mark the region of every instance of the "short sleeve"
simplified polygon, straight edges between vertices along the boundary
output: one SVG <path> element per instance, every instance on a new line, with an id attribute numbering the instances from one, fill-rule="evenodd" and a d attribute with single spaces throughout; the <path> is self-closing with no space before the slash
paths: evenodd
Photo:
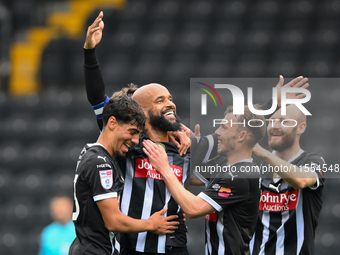
<path id="1" fill-rule="evenodd" d="M 85 172 L 85 180 L 89 187 L 93 196 L 94 201 L 98 201 L 110 198 L 117 198 L 118 194 L 114 184 L 115 176 L 117 172 L 113 165 L 107 162 L 104 156 L 96 155 L 92 155 L 94 156 L 89 157 L 86 163 L 87 169 Z"/>
<path id="2" fill-rule="evenodd" d="M 198 196 L 207 202 L 213 207 L 214 207 L 216 211 L 222 211 L 223 209 L 245 200 L 248 199 L 249 188 L 249 184 L 247 179 L 243 177 L 235 176 L 232 177 L 225 174 L 224 173 L 223 178 L 216 178 L 211 181 L 206 189 L 201 192 Z"/>
<path id="3" fill-rule="evenodd" d="M 311 168 L 312 171 L 315 171 L 316 179 L 316 183 L 308 188 L 315 190 L 320 187 L 324 186 L 324 181 L 325 179 L 323 175 L 322 169 L 323 164 L 325 164 L 325 163 L 324 159 L 320 156 L 316 154 L 311 154 L 304 163 L 304 166 L 307 167 Z"/>

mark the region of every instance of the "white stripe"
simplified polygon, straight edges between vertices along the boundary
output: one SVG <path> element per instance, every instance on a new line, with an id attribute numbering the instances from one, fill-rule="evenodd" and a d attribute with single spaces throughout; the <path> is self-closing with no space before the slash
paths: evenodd
<path id="1" fill-rule="evenodd" d="M 269 238 L 269 225 L 270 219 L 269 214 L 270 216 L 269 212 L 265 211 L 263 211 L 263 215 L 261 220 L 263 227 L 262 242 L 260 247 L 259 254 L 264 255 L 264 251 L 265 245 Z"/>
<path id="2" fill-rule="evenodd" d="M 125 182 L 122 195 L 120 207 L 122 213 L 126 215 L 128 215 L 128 210 L 130 205 L 132 189 L 134 173 L 133 172 L 132 162 L 130 161 L 133 159 L 127 158 L 126 161 L 126 169 Z"/>
<path id="3" fill-rule="evenodd" d="M 188 178 L 190 178 L 190 170 L 189 165 L 190 159 L 187 157 L 184 158 L 184 159 L 182 175 L 182 185 L 185 186 L 185 183 Z"/>
<path id="4" fill-rule="evenodd" d="M 197 195 L 200 197 L 208 203 L 213 207 L 214 207 L 215 210 L 219 212 L 223 210 L 223 209 L 220 205 L 207 195 L 205 193 L 201 192 Z"/>
<path id="5" fill-rule="evenodd" d="M 146 184 L 144 198 L 143 207 L 142 212 L 141 219 L 148 219 L 150 216 L 152 207 L 153 195 L 154 183 L 154 179 L 148 178 L 147 177 Z M 147 233 L 148 232 L 142 232 L 138 234 L 136 247 L 136 251 L 143 252 L 144 252 Z M 164 248 L 164 253 L 165 251 L 165 246 Z"/>
<path id="6" fill-rule="evenodd" d="M 218 254 L 225 254 L 225 247 L 223 235 L 224 226 L 223 221 L 223 214 L 225 213 L 218 213 L 218 219 L 216 227 L 217 228 L 217 232 L 219 240 Z"/>
<path id="7" fill-rule="evenodd" d="M 120 245 L 117 239 L 116 238 L 115 236 L 115 248 L 120 254 Z"/>
<path id="8" fill-rule="evenodd" d="M 95 115 L 97 115 L 102 114 L 103 110 L 103 107 L 99 108 L 95 110 L 94 109 Z"/>
<path id="9" fill-rule="evenodd" d="M 95 202 L 98 201 L 110 198 L 116 198 L 117 196 L 117 192 L 110 192 L 112 193 L 108 193 L 94 196 L 93 198 Z"/>
<path id="10" fill-rule="evenodd" d="M 206 237 L 207 241 L 205 242 L 207 242 L 205 246 L 205 250 L 206 250 L 205 254 L 208 255 L 208 254 L 210 255 L 212 252 L 212 248 L 210 236 L 210 230 L 209 221 L 206 220 Z"/>
<path id="11" fill-rule="evenodd" d="M 284 254 L 284 247 L 285 233 L 285 229 L 284 227 L 286 222 L 289 218 L 289 211 L 284 211 L 282 212 L 281 213 L 281 224 L 279 228 L 278 228 L 276 233 L 277 235 L 276 248 L 276 252 L 275 254 L 279 255 Z"/>
<path id="12" fill-rule="evenodd" d="M 166 239 L 166 235 L 159 235 L 158 237 L 157 252 L 160 253 L 165 253 Z M 168 207 L 168 202 L 169 202 L 171 198 L 171 194 L 166 185 L 165 188 L 165 205 L 163 206 Z M 173 165 L 173 155 L 168 154 L 168 161 L 169 165 Z M 166 217 L 167 215 L 167 211 L 164 215 Z M 182 181 L 183 179 L 183 171 L 182 172 Z M 180 209 L 179 205 L 178 207 L 178 211 Z M 181 169 L 183 170 L 183 168 Z"/>
<path id="13" fill-rule="evenodd" d="M 212 135 L 209 135 L 205 137 L 208 139 L 208 143 L 209 145 L 208 150 L 204 158 L 202 163 L 206 163 L 208 161 L 211 154 L 211 152 L 214 146 L 214 140 Z"/>
<path id="14" fill-rule="evenodd" d="M 158 239 L 157 250 L 158 253 L 165 253 L 166 239 L 166 235 L 158 235 Z M 166 202 L 165 206 L 168 207 L 168 203 L 171 198 L 171 194 L 168 189 L 169 188 L 165 187 L 166 195 Z M 165 217 L 167 216 L 167 212 L 166 211 L 164 215 Z M 178 208 L 180 208 L 179 205 Z"/>
<path id="15" fill-rule="evenodd" d="M 299 254 L 301 250 L 304 240 L 304 225 L 303 206 L 303 198 L 302 191 L 300 188 L 298 191 L 298 199 L 296 209 L 296 216 L 297 234 L 297 254 Z"/>
<path id="16" fill-rule="evenodd" d="M 254 243 L 255 235 L 256 231 L 255 231 L 251 240 L 250 241 L 249 245 L 250 253 L 251 255 L 253 253 Z"/>
<path id="17" fill-rule="evenodd" d="M 316 183 L 313 185 L 308 187 L 312 190 L 315 190 L 319 187 L 320 183 L 318 174 L 315 172 L 314 172 L 316 180 Z"/>
<path id="18" fill-rule="evenodd" d="M 78 217 L 80 212 L 80 208 L 78 200 L 76 194 L 76 183 L 79 176 L 79 174 L 75 174 L 74 183 L 73 181 L 74 189 L 74 200 L 75 202 L 76 212 L 73 212 L 72 215 L 72 220 L 75 221 L 76 221 Z"/>

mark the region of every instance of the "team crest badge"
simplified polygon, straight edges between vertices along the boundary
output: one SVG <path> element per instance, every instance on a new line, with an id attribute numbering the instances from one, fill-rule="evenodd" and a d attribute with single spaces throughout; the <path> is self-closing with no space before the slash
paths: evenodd
<path id="1" fill-rule="evenodd" d="M 211 187 L 216 191 L 217 191 L 222 187 L 218 184 L 215 184 Z"/>
<path id="2" fill-rule="evenodd" d="M 274 171 L 273 178 L 274 183 L 278 183 L 276 182 L 280 181 L 281 177 L 275 172 Z"/>
<path id="3" fill-rule="evenodd" d="M 166 151 L 165 145 L 162 143 L 157 142 L 156 144 L 159 145 Z"/>
<path id="4" fill-rule="evenodd" d="M 106 189 L 110 189 L 112 187 L 113 183 L 113 181 L 112 170 L 106 170 L 102 171 L 99 171 L 102 187 Z"/>

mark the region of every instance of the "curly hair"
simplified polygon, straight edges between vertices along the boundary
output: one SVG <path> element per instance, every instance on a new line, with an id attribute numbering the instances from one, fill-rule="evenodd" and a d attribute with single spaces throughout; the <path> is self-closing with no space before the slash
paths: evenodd
<path id="1" fill-rule="evenodd" d="M 132 97 L 133 93 L 138 89 L 138 86 L 132 83 L 129 83 L 127 87 L 123 87 L 120 91 L 116 91 L 111 97 L 111 98 L 119 96 L 125 96 Z"/>
<path id="2" fill-rule="evenodd" d="M 117 119 L 118 123 L 123 124 L 128 124 L 135 125 L 141 130 L 143 130 L 146 121 L 146 117 L 144 113 L 137 102 L 130 97 L 126 96 L 115 96 L 110 99 L 105 105 L 103 109 L 102 118 L 105 127 L 110 117 L 113 116 Z"/>

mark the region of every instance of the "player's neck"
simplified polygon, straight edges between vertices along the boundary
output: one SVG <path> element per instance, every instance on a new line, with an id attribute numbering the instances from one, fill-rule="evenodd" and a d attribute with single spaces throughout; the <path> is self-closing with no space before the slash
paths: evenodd
<path id="1" fill-rule="evenodd" d="M 155 128 L 151 127 L 147 130 L 147 133 L 150 139 L 154 142 L 169 142 L 169 138 L 167 132 L 161 131 Z"/>
<path id="2" fill-rule="evenodd" d="M 290 160 L 293 157 L 299 152 L 301 148 L 299 144 L 299 143 L 292 145 L 291 147 L 281 151 L 275 151 L 275 155 L 280 158 L 286 161 Z"/>
<path id="3" fill-rule="evenodd" d="M 105 132 L 103 131 L 99 136 L 96 142 L 97 143 L 101 144 L 109 153 L 114 159 L 116 155 L 115 156 L 115 151 L 113 149 L 110 145 L 109 140 L 110 142 L 112 138 L 107 136 Z"/>
<path id="4" fill-rule="evenodd" d="M 252 151 L 250 150 L 244 150 L 236 151 L 235 149 L 235 151 L 226 156 L 228 163 L 228 165 L 231 165 L 246 159 L 251 159 L 252 157 L 251 158 Z"/>

